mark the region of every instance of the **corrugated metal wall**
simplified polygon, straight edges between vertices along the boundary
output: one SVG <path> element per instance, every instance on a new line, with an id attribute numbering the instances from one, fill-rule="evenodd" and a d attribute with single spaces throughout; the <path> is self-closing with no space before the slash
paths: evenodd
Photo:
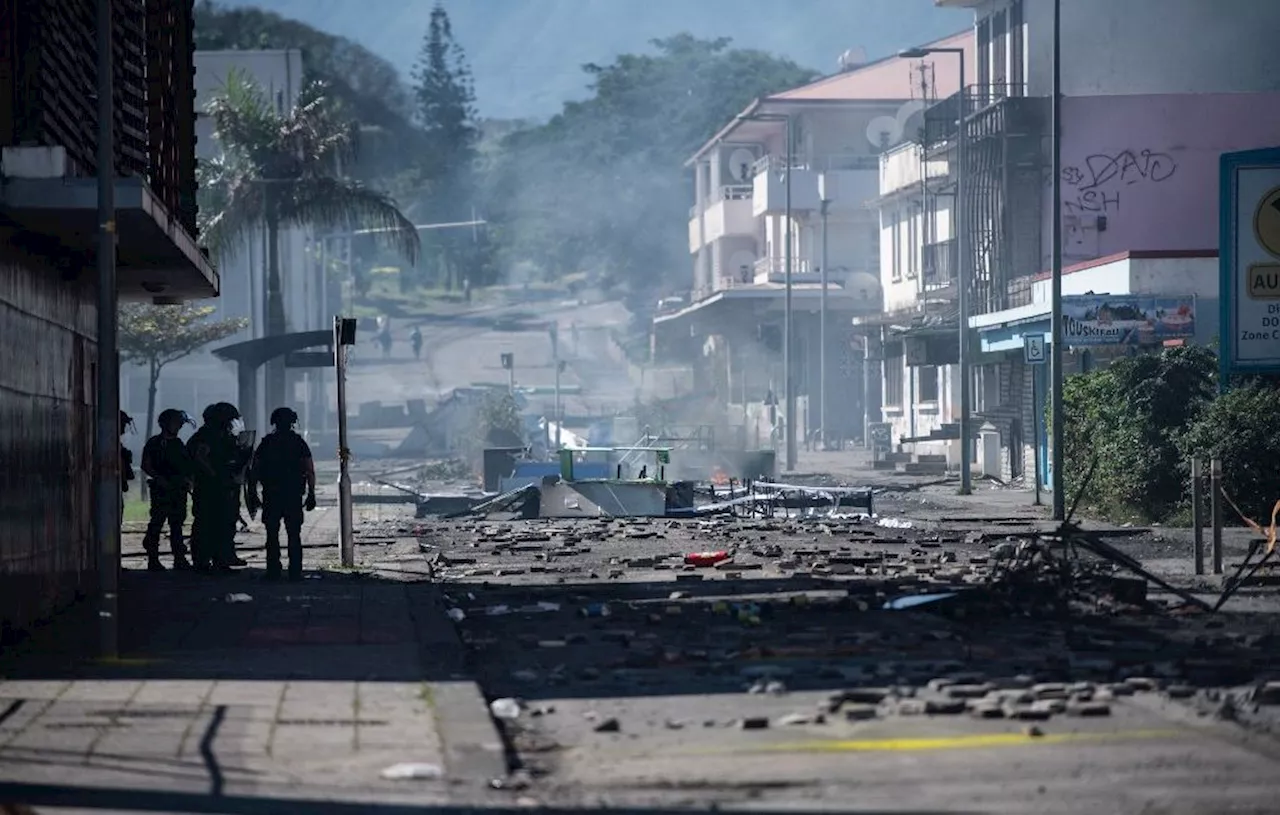
<path id="1" fill-rule="evenodd" d="M 47 263 L 11 248 L 11 236 L 0 231 L 0 638 L 25 627 L 93 588 L 95 563 L 91 546 L 93 405 L 96 321 L 91 275 L 70 281 Z"/>

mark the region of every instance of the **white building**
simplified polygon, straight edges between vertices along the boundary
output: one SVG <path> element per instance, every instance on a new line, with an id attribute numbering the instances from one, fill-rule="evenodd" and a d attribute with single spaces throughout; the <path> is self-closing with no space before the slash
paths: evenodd
<path id="1" fill-rule="evenodd" d="M 958 342 L 956 315 L 956 244 L 952 218 L 953 198 L 938 183 L 947 176 L 946 160 L 927 158 L 919 144 L 906 143 L 880 156 L 880 272 L 885 312 L 865 323 L 879 328 L 883 360 L 881 369 L 882 419 L 891 426 L 892 447 L 908 454 L 945 456 L 950 465 L 959 465 L 958 424 L 959 417 L 958 366 L 953 364 Z"/>
<path id="2" fill-rule="evenodd" d="M 659 356 L 691 356 L 701 382 L 713 382 L 722 402 L 732 406 L 728 418 L 744 417 L 747 439 L 776 437 L 785 421 L 782 340 L 784 288 L 790 258 L 794 322 L 792 386 L 796 399 L 795 434 L 803 440 L 822 427 L 829 439 L 862 437 L 869 401 L 875 402 L 880 378 L 870 387 L 852 318 L 881 310 L 881 229 L 875 203 L 880 191 L 880 153 L 913 137 L 928 99 L 958 91 L 958 71 L 945 60 L 915 62 L 894 56 L 865 64 L 844 64 L 840 73 L 755 101 L 703 146 L 686 164 L 695 171 L 695 200 L 690 212 L 689 237 L 693 265 L 690 306 L 655 319 L 655 350 Z M 826 334 L 822 333 L 818 316 L 824 265 L 828 281 Z M 936 43 L 941 48 L 972 39 L 971 31 Z M 825 381 L 830 418 L 824 419 L 819 395 Z M 761 409 L 761 402 L 776 401 L 777 409 Z M 771 427 L 759 430 L 763 414 Z"/>
<path id="3" fill-rule="evenodd" d="M 197 157 L 202 160 L 216 155 L 219 149 L 210 118 L 204 112 L 209 101 L 218 95 L 230 71 L 239 70 L 260 87 L 280 112 L 291 110 L 303 87 L 302 55 L 299 50 L 230 51 L 196 51 Z M 217 310 L 211 319 L 248 318 L 250 323 L 247 329 L 215 346 L 262 337 L 265 333 L 266 247 L 265 230 L 256 230 L 232 258 L 215 258 L 222 281 L 221 298 L 207 302 Z M 237 387 L 236 373 L 230 364 L 215 359 L 208 348 L 164 368 L 158 384 L 157 410 L 175 406 L 197 416 L 204 406 L 218 400 L 236 401 Z M 328 327 L 321 308 L 323 296 L 318 261 L 308 253 L 309 229 L 287 229 L 281 234 L 279 252 L 286 319 L 289 332 Z M 138 369 L 124 371 L 121 405 L 141 423 L 146 415 L 147 379 L 145 371 Z M 303 387 L 308 376 L 318 380 L 324 374 L 319 370 L 295 378 L 292 395 L 296 404 L 311 404 Z M 256 416 L 256 427 L 265 427 L 265 415 Z"/>

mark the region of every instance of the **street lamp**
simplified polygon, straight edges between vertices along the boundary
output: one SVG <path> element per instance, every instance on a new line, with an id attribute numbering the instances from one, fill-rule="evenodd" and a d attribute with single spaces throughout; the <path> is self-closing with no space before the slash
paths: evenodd
<path id="1" fill-rule="evenodd" d="M 793 260 L 792 185 L 793 128 L 791 115 L 783 114 L 756 114 L 752 115 L 739 115 L 736 120 L 784 122 L 785 126 L 785 162 L 783 180 L 785 189 L 784 212 L 785 225 L 784 244 L 784 266 L 785 294 L 783 339 L 785 411 L 785 449 L 786 469 L 793 472 L 796 466 L 795 407 L 795 395 L 792 372 L 793 294 Z"/>
<path id="2" fill-rule="evenodd" d="M 959 59 L 958 126 L 956 172 L 955 214 L 957 250 L 959 261 L 957 272 L 958 282 L 959 339 L 958 372 L 960 380 L 960 438 L 961 480 L 960 495 L 971 494 L 971 450 L 972 442 L 971 419 L 971 383 L 968 341 L 969 295 L 969 278 L 967 271 L 969 261 L 967 225 L 959 213 L 967 214 L 964 198 L 967 137 L 966 118 L 965 54 L 963 48 L 931 48 L 920 47 L 900 51 L 899 56 L 905 59 L 918 59 L 933 54 L 956 54 Z"/>
<path id="3" fill-rule="evenodd" d="M 1051 451 L 1053 518 L 1060 521 L 1065 520 L 1064 439 L 1062 269 L 1061 123 L 1060 17 L 1060 0 L 1054 0 L 1053 22 L 1051 127 L 1052 135 L 1052 223 L 1051 230 L 1052 252 L 1051 279 L 1051 428 L 1052 447 Z"/>

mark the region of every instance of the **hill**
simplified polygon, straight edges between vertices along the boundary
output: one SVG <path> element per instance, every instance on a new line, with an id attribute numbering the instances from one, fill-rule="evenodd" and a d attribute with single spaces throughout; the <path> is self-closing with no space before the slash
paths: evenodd
<path id="1" fill-rule="evenodd" d="M 618 54 L 648 50 L 648 41 L 684 31 L 704 38 L 731 37 L 736 47 L 756 48 L 789 58 L 827 74 L 835 71 L 840 53 L 861 47 L 870 59 L 962 29 L 972 19 L 970 12 L 936 8 L 932 0 L 799 0 L 791 4 L 768 0 L 445 0 L 457 38 L 466 51 L 474 71 L 478 103 L 482 116 L 498 118 L 546 117 L 559 111 L 564 101 L 585 97 L 587 81 L 582 64 L 611 62 Z M 394 64 L 406 79 L 416 59 L 433 3 L 427 0 L 226 0 L 225 6 L 255 6 L 352 39 Z"/>

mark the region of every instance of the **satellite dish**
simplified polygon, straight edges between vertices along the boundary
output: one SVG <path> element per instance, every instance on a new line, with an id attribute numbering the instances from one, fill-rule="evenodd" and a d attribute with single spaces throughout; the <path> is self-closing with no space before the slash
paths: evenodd
<path id="1" fill-rule="evenodd" d="M 867 137 L 872 146 L 877 150 L 892 146 L 901 140 L 903 133 L 903 127 L 897 118 L 885 115 L 874 117 L 868 125 L 866 132 Z"/>
<path id="2" fill-rule="evenodd" d="M 755 160 L 755 155 L 751 150 L 744 148 L 737 148 L 730 154 L 727 161 L 729 174 L 737 183 L 746 183 L 750 181 Z"/>

